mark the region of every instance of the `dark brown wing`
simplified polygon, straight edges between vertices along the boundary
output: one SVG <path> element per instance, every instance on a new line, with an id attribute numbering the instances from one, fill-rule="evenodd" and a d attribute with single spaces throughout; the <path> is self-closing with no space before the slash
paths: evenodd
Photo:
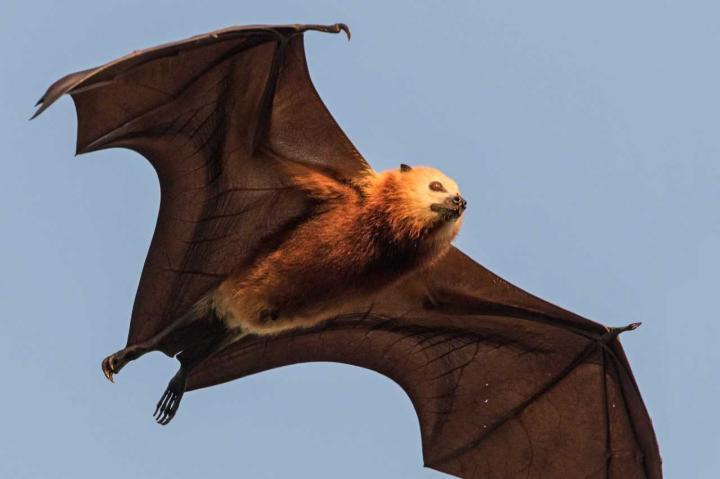
<path id="1" fill-rule="evenodd" d="M 252 259 L 260 247 L 304 217 L 307 207 L 305 195 L 288 185 L 271 158 L 282 157 L 319 166 L 342 179 L 353 178 L 368 166 L 330 115 L 312 85 L 307 68 L 303 45 L 303 31 L 312 30 L 331 32 L 350 31 L 342 24 L 328 26 L 306 25 L 231 28 L 134 53 L 100 67 L 68 75 L 52 85 L 40 101 L 36 116 L 66 92 L 73 96 L 78 116 L 77 153 L 122 146 L 140 152 L 152 163 L 160 178 L 161 202 L 157 226 L 141 278 L 133 310 L 128 345 L 148 339 L 181 314 L 227 274 Z"/>
<path id="2" fill-rule="evenodd" d="M 335 361 L 373 369 L 393 379 L 409 394 L 420 420 L 425 465 L 464 478 L 661 478 L 661 463 L 653 428 L 617 336 L 621 329 L 612 330 L 552 305 L 518 289 L 493 274 L 457 250 L 452 250 L 439 264 L 402 285 L 385 292 L 367 311 L 336 318 L 314 329 L 297 331 L 273 338 L 247 338 L 207 361 L 192 372 L 189 385 L 193 390 L 284 365 L 313 361 Z"/>

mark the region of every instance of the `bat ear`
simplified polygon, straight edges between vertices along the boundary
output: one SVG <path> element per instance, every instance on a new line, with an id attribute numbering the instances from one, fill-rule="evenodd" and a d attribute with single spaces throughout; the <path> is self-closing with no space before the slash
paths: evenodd
<path id="1" fill-rule="evenodd" d="M 404 172 L 408 172 L 412 170 L 412 167 L 406 164 L 401 164 L 400 167 L 400 171 L 404 173 Z"/>

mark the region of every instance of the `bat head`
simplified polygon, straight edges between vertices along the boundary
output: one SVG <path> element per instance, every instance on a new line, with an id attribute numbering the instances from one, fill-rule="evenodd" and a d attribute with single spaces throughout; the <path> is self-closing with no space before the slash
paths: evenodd
<path id="1" fill-rule="evenodd" d="M 456 182 L 435 168 L 420 166 L 412 167 L 402 164 L 399 169 L 388 170 L 376 176 L 366 191 L 373 200 L 389 215 L 390 223 L 394 225 L 399 236 L 419 237 L 431 233 L 432 242 L 442 249 L 452 241 L 459 231 L 463 214 L 467 204 L 460 194 L 459 188 Z"/>
<path id="2" fill-rule="evenodd" d="M 378 173 L 373 173 L 364 178 L 362 183 L 368 207 L 382 211 L 387 219 L 387 223 L 398 237 L 406 237 L 417 239 L 430 233 L 432 242 L 442 249 L 448 245 L 459 231 L 463 214 L 468 203 L 462 198 L 457 183 L 437 169 L 423 166 L 411 167 L 403 164 L 399 169 L 393 169 Z"/>
<path id="3" fill-rule="evenodd" d="M 437 169 L 423 166 L 413 167 L 403 164 L 400 168 L 398 179 L 400 185 L 399 192 L 403 206 L 416 220 L 432 224 L 438 221 L 454 223 L 460 220 L 467 206 L 467 202 L 462 197 L 458 186 L 456 182 Z"/>

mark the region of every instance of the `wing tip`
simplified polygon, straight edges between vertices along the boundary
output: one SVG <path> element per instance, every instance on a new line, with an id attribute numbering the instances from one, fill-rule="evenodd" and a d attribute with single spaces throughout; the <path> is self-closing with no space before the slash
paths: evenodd
<path id="1" fill-rule="evenodd" d="M 41 114 L 63 95 L 70 93 L 84 81 L 94 72 L 99 68 L 93 68 L 72 73 L 64 76 L 50 85 L 46 91 L 34 105 L 38 108 L 29 120 L 32 120 Z"/>
<path id="2" fill-rule="evenodd" d="M 35 103 L 34 107 L 37 108 L 29 120 L 33 120 L 41 114 L 54 103 L 55 100 L 61 96 L 64 92 L 57 95 L 54 90 L 56 90 L 56 86 L 60 81 L 60 80 L 49 87 L 45 94 Z"/>
<path id="3" fill-rule="evenodd" d="M 45 100 L 47 95 L 43 95 L 34 105 L 35 108 L 37 108 L 36 110 L 29 119 L 29 121 L 30 121 L 36 118 L 50 106 L 50 103 L 46 102 Z"/>

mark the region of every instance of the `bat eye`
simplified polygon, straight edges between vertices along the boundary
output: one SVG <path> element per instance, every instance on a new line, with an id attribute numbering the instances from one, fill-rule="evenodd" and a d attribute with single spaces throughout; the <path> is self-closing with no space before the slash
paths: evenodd
<path id="1" fill-rule="evenodd" d="M 429 186 L 430 190 L 440 192 L 444 192 L 446 191 L 445 187 L 438 181 L 434 181 L 429 184 Z"/>

